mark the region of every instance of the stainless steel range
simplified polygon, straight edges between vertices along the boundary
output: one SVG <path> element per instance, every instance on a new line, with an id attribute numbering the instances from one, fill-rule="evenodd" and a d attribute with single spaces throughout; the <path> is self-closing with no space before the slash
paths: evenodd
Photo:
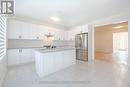
<path id="1" fill-rule="evenodd" d="M 75 37 L 75 41 L 76 53 L 76 58 L 77 60 L 88 61 L 88 33 L 79 33 L 81 34 L 77 34 Z"/>

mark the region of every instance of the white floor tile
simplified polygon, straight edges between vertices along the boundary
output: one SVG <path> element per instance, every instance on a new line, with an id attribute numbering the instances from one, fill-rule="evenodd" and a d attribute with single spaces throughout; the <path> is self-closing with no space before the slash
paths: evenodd
<path id="1" fill-rule="evenodd" d="M 40 78 L 36 75 L 35 68 L 34 64 L 27 65 L 13 68 L 9 69 L 6 79 L 3 85 L 3 87 L 130 87 L 130 70 L 124 65 L 113 64 L 101 61 L 96 61 L 92 64 L 89 64 L 85 62 L 82 62 L 78 61 L 77 64 L 63 70 L 59 71 L 55 73 L 42 78 Z"/>

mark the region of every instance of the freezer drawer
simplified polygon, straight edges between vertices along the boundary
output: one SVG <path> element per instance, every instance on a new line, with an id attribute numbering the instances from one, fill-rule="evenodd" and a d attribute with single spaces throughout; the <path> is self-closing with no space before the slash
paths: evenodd
<path id="1" fill-rule="evenodd" d="M 77 60 L 88 61 L 88 51 L 86 50 L 76 50 L 76 58 Z"/>

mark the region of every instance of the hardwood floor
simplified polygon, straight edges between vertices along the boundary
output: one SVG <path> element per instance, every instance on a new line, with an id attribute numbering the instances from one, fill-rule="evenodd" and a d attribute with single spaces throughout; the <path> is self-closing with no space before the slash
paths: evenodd
<path id="1" fill-rule="evenodd" d="M 113 63 L 123 64 L 127 65 L 128 63 L 127 64 L 128 60 L 128 52 L 126 51 L 118 51 L 120 52 L 112 53 L 108 53 L 100 52 L 96 52 L 96 60 L 99 60 Z"/>

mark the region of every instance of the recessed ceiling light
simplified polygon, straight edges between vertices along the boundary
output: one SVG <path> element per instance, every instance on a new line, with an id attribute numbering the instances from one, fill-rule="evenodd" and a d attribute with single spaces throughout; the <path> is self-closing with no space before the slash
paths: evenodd
<path id="1" fill-rule="evenodd" d="M 61 21 L 61 19 L 59 17 L 55 16 L 49 18 L 52 19 L 50 20 L 57 22 Z"/>
<path id="2" fill-rule="evenodd" d="M 113 28 L 119 29 L 123 27 L 124 26 L 117 26 Z"/>

